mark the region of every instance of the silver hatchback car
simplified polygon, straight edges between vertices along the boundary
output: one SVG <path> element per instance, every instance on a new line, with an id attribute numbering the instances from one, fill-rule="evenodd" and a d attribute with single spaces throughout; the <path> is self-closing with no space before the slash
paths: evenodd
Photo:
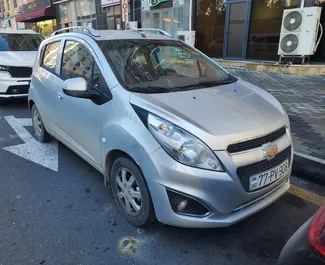
<path id="1" fill-rule="evenodd" d="M 277 100 L 265 91 L 249 83 L 237 79 L 199 51 L 178 40 L 161 35 L 131 31 L 98 31 L 88 28 L 81 28 L 76 32 L 57 34 L 42 42 L 35 65 L 29 95 L 29 101 L 36 138 L 42 142 L 54 137 L 74 151 L 104 175 L 104 184 L 110 183 L 115 201 L 121 214 L 131 223 L 138 226 L 149 225 L 156 217 L 161 223 L 184 227 L 222 227 L 231 225 L 261 210 L 276 200 L 288 190 L 293 158 L 292 142 L 288 116 Z"/>

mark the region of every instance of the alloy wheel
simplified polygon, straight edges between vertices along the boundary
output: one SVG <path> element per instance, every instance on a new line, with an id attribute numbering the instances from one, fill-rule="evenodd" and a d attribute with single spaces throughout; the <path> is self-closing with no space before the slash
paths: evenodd
<path id="1" fill-rule="evenodd" d="M 140 188 L 138 183 L 136 179 L 132 173 L 128 169 L 123 167 L 118 170 L 115 177 L 116 179 L 117 192 L 117 196 L 120 202 L 128 214 L 133 215 L 131 216 L 136 216 L 140 214 L 142 206 L 142 198 Z"/>
<path id="2" fill-rule="evenodd" d="M 35 109 L 33 113 L 33 124 L 35 133 L 39 136 L 41 135 L 43 128 L 43 127 L 42 123 L 41 118 L 37 109 Z"/>

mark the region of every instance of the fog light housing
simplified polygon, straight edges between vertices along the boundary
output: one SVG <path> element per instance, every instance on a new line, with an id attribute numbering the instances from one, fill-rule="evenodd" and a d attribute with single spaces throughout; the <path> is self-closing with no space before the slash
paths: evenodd
<path id="1" fill-rule="evenodd" d="M 174 212 L 178 214 L 195 216 L 202 217 L 208 215 L 210 212 L 209 208 L 202 203 L 197 200 L 186 195 L 181 194 L 167 189 L 167 192 L 170 204 Z"/>

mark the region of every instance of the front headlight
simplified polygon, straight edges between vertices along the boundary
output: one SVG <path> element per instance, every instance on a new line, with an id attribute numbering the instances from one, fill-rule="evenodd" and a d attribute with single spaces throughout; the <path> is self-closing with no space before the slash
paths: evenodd
<path id="1" fill-rule="evenodd" d="M 9 71 L 9 68 L 11 67 L 5 66 L 0 65 L 0 71 Z"/>
<path id="2" fill-rule="evenodd" d="M 177 161 L 186 165 L 199 168 L 217 171 L 224 171 L 224 170 L 220 162 L 214 153 L 200 140 L 184 130 L 169 122 L 152 114 L 148 114 L 148 128 L 151 133 L 154 137 L 168 154 Z"/>

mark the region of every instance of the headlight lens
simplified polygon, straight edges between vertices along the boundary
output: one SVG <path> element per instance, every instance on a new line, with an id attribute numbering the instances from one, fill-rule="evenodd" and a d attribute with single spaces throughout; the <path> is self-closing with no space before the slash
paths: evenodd
<path id="1" fill-rule="evenodd" d="M 167 121 L 152 114 L 148 114 L 148 128 L 151 133 L 159 143 L 166 152 L 173 158 L 177 161 L 186 165 L 199 168 L 217 171 L 224 171 L 222 166 L 220 162 L 214 153 L 201 141 L 189 133 L 182 129 Z"/>
<path id="2" fill-rule="evenodd" d="M 9 67 L 8 66 L 4 66 L 0 65 L 0 71 L 9 71 Z"/>

